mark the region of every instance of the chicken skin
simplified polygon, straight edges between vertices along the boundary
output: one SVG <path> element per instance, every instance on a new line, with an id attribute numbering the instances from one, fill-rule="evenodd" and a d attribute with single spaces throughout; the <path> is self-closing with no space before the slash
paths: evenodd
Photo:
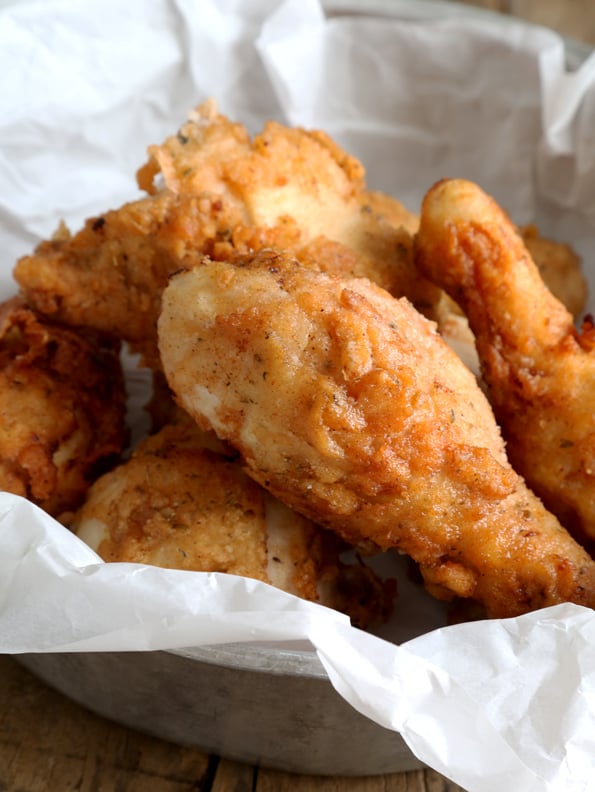
<path id="1" fill-rule="evenodd" d="M 107 344 L 97 337 L 80 334 L 42 318 L 15 296 L 0 305 L 0 489 L 26 497 L 57 518 L 80 505 L 92 480 L 120 457 L 127 440 L 125 421 L 126 395 L 118 345 Z"/>
<path id="2" fill-rule="evenodd" d="M 166 426 L 140 443 L 130 459 L 98 479 L 70 527 L 107 562 L 119 561 L 151 564 L 164 567 L 200 571 L 214 571 L 246 576 L 266 582 L 303 598 L 319 602 L 348 614 L 356 626 L 369 628 L 383 623 L 391 613 L 394 596 L 394 581 L 383 581 L 361 562 L 346 563 L 339 558 L 345 547 L 339 538 L 289 509 L 271 496 L 243 472 L 242 468 L 210 434 L 202 433 L 189 418 Z"/>
<path id="3" fill-rule="evenodd" d="M 214 100 L 208 100 L 190 114 L 188 122 L 158 146 L 149 146 L 149 161 L 138 172 L 138 185 L 149 193 L 159 192 L 155 184 L 157 176 L 173 193 L 216 197 L 231 213 L 235 213 L 241 225 L 249 228 L 268 229 L 290 225 L 296 235 L 293 245 L 264 240 L 264 244 L 247 246 L 249 253 L 270 244 L 296 253 L 300 250 L 323 240 L 343 247 L 345 261 L 336 262 L 317 251 L 317 268 L 368 277 L 396 295 L 406 294 L 413 302 L 426 306 L 439 291 L 419 276 L 410 256 L 411 231 L 416 217 L 391 196 L 366 189 L 365 168 L 360 161 L 346 152 L 323 131 L 289 127 L 270 120 L 252 140 L 243 125 L 231 121 L 219 113 Z M 220 244 L 214 257 L 223 261 L 239 248 Z"/>
<path id="4" fill-rule="evenodd" d="M 403 299 L 398 300 L 364 278 L 343 279 L 305 268 L 289 257 L 269 250 L 228 262 L 203 261 L 173 277 L 165 291 L 159 325 L 159 340 L 165 375 L 181 405 L 203 429 L 212 429 L 240 453 L 249 475 L 287 505 L 360 547 L 395 548 L 417 561 L 429 590 L 440 598 L 465 597 L 481 602 L 490 616 L 510 616 L 565 600 L 588 605 L 595 604 L 595 563 L 558 523 L 510 466 L 491 409 L 471 373 L 438 335 L 434 326 Z"/>
<path id="5" fill-rule="evenodd" d="M 511 463 L 566 527 L 580 539 L 595 539 L 595 331 L 590 319 L 586 319 L 581 332 L 576 331 L 572 314 L 546 287 L 519 234 L 502 209 L 475 184 L 462 180 L 447 180 L 434 185 L 424 199 L 416 250 L 419 267 L 454 298 L 465 311 L 475 338 L 482 371 L 494 412 L 504 434 Z"/>
<path id="6" fill-rule="evenodd" d="M 581 259 L 571 245 L 544 237 L 539 232 L 535 225 L 527 225 L 519 228 L 519 232 L 532 259 L 536 265 L 546 286 L 565 306 L 576 320 L 584 312 L 588 296 L 588 285 L 582 267 Z"/>
<path id="7" fill-rule="evenodd" d="M 584 309 L 587 301 L 588 289 L 580 258 L 570 245 L 541 236 L 534 225 L 518 227 L 518 231 L 546 286 L 564 305 L 576 320 Z M 438 323 L 440 333 L 474 373 L 480 374 L 481 367 L 476 348 L 474 336 L 469 326 L 468 320 L 458 304 L 443 291 L 441 297 L 434 309 L 434 317 Z M 416 234 L 417 229 L 411 233 Z"/>
<path id="8" fill-rule="evenodd" d="M 157 368 L 156 325 L 161 296 L 169 275 L 180 267 L 183 256 L 198 252 L 216 259 L 273 246 L 285 249 L 319 268 L 337 273 L 365 275 L 396 294 L 406 294 L 430 314 L 439 290 L 417 274 L 413 261 L 410 227 L 415 218 L 396 199 L 366 190 L 363 166 L 321 132 L 290 128 L 270 121 L 252 140 L 245 127 L 220 115 L 211 100 L 195 110 L 176 134 L 149 149 L 149 162 L 138 173 L 138 183 L 149 195 L 91 219 L 73 236 L 63 227 L 54 239 L 42 242 L 33 253 L 19 259 L 13 274 L 28 302 L 43 314 L 69 324 L 92 327 L 128 342 L 150 367 Z"/>

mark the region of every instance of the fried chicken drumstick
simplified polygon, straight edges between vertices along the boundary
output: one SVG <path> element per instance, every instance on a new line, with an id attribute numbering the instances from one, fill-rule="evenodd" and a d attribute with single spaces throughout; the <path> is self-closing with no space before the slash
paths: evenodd
<path id="1" fill-rule="evenodd" d="M 475 184 L 464 180 L 444 180 L 433 187 L 424 199 L 416 248 L 418 266 L 460 304 L 470 321 L 489 398 L 507 443 L 508 458 L 542 500 L 580 540 L 595 539 L 595 333 L 591 318 L 586 319 L 581 332 L 576 331 L 573 316 L 547 288 L 523 242 L 504 211 Z"/>
<path id="2" fill-rule="evenodd" d="M 419 565 L 428 588 L 439 597 L 469 597 L 483 603 L 489 616 L 510 616 L 565 600 L 595 605 L 595 563 L 558 523 L 509 465 L 494 417 L 472 374 L 438 336 L 434 327 L 405 300 L 397 300 L 365 279 L 342 279 L 306 268 L 284 254 L 265 251 L 229 263 L 206 261 L 173 277 L 164 294 L 159 327 L 160 348 L 166 377 L 181 404 L 203 429 L 210 428 L 240 452 L 249 475 L 290 507 L 335 531 L 353 545 L 395 548 L 411 556 Z"/>

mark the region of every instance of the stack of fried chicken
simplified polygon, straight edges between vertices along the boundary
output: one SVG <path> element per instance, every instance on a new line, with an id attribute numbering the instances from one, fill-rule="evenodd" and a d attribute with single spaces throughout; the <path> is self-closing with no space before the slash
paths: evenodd
<path id="1" fill-rule="evenodd" d="M 418 217 L 391 196 L 367 190 L 363 166 L 324 134 L 268 122 L 257 136 L 220 114 L 212 99 L 196 109 L 175 135 L 149 149 L 149 160 L 137 173 L 145 197 L 90 219 L 74 236 L 64 228 L 15 264 L 19 296 L 5 306 L 1 347 L 0 487 L 24 495 L 58 517 L 108 561 L 129 561 L 250 576 L 344 611 L 360 626 L 371 627 L 388 618 L 395 595 L 395 583 L 377 578 L 365 558 L 391 549 L 408 556 L 420 571 L 427 589 L 440 599 L 474 602 L 489 617 L 506 617 L 564 601 L 595 605 L 595 565 L 588 548 L 595 531 L 595 422 L 590 395 L 595 365 L 595 332 L 589 317 L 576 329 L 587 295 L 579 259 L 569 246 L 541 238 L 534 227 L 518 229 L 499 206 L 474 183 L 446 179 L 428 190 Z M 152 433 L 129 453 L 124 425 L 125 388 L 117 351 L 121 344 L 132 350 L 153 373 Z M 27 407 L 8 420 L 15 393 Z"/>

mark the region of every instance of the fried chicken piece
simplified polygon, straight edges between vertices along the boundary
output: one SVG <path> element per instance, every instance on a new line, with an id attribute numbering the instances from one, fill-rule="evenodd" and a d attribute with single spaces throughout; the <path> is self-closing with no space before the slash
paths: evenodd
<path id="1" fill-rule="evenodd" d="M 57 518 L 80 504 L 92 480 L 121 454 L 127 436 L 124 424 L 125 408 L 125 392 L 118 345 L 108 345 L 93 337 L 80 335 L 72 330 L 41 319 L 16 296 L 0 305 L 0 488 L 29 499 Z"/>
<path id="2" fill-rule="evenodd" d="M 200 252 L 216 259 L 269 247 L 285 249 L 322 270 L 368 276 L 396 294 L 407 294 L 419 307 L 430 312 L 439 291 L 418 275 L 413 262 L 411 233 L 403 226 L 411 216 L 396 200 L 365 191 L 363 167 L 323 133 L 286 127 L 274 122 L 267 123 L 260 134 L 251 139 L 245 127 L 219 114 L 213 102 L 207 102 L 191 114 L 191 119 L 161 145 L 149 147 L 149 161 L 139 172 L 139 185 L 152 195 L 87 221 L 84 228 L 72 237 L 62 231 L 56 239 L 41 243 L 32 255 L 22 257 L 13 273 L 28 301 L 39 311 L 70 324 L 91 326 L 127 341 L 154 367 L 159 363 L 155 348 L 155 327 L 162 289 L 187 253 Z M 398 217 L 403 217 L 403 225 L 394 226 Z M 382 215 L 374 208 L 382 202 Z"/>
<path id="3" fill-rule="evenodd" d="M 535 224 L 517 228 L 527 249 L 538 269 L 544 282 L 551 292 L 563 303 L 576 319 L 580 316 L 586 305 L 588 289 L 580 258 L 570 245 L 541 236 Z M 444 292 L 434 307 L 434 317 L 438 324 L 440 333 L 474 373 L 479 377 L 481 368 L 475 345 L 475 341 L 466 316 L 456 302 Z M 411 231 L 414 235 L 416 230 Z"/>
<path id="4" fill-rule="evenodd" d="M 475 184 L 462 180 L 447 180 L 434 185 L 424 200 L 417 244 L 417 257 L 420 268 L 462 304 L 474 334 L 483 374 L 497 420 L 501 424 L 511 462 L 564 525 L 579 538 L 595 538 L 595 330 L 590 319 L 585 320 L 582 333 L 576 331 L 572 315 L 546 287 L 517 230 L 502 209 Z"/>
<path id="5" fill-rule="evenodd" d="M 171 273 L 181 266 L 180 261 L 188 251 L 198 249 L 213 253 L 222 230 L 235 222 L 218 200 L 190 195 L 178 196 L 165 190 L 157 196 L 136 201 L 87 221 L 82 229 L 72 237 L 62 231 L 57 238 L 42 242 L 32 255 L 21 258 L 14 269 L 14 277 L 29 301 L 39 312 L 73 326 L 86 326 L 129 342 L 133 351 L 144 354 L 148 365 L 158 365 L 154 341 L 156 320 L 159 310 L 161 293 Z M 264 243 L 287 243 L 287 237 L 278 232 L 264 237 Z"/>
<path id="6" fill-rule="evenodd" d="M 582 265 L 581 259 L 571 246 L 542 236 L 535 225 L 528 225 L 517 228 L 532 259 L 537 267 L 544 282 L 548 288 L 565 306 L 575 318 L 580 317 L 585 308 L 588 296 L 588 288 Z M 448 319 L 450 315 L 465 316 L 458 305 L 445 294 L 437 311 L 439 317 Z M 415 235 L 417 228 L 410 232 Z"/>
<path id="7" fill-rule="evenodd" d="M 365 211 L 375 213 L 378 217 L 392 225 L 394 229 L 402 228 L 412 235 L 417 232 L 419 225 L 419 215 L 410 211 L 402 202 L 392 196 L 382 192 L 370 190 L 362 193 L 360 200 L 361 204 Z"/>
<path id="8" fill-rule="evenodd" d="M 130 460 L 106 474 L 94 484 L 85 503 L 72 523 L 72 529 L 106 561 L 137 562 L 178 569 L 225 572 L 261 580 L 307 599 L 345 611 L 359 627 L 377 626 L 388 618 L 394 595 L 394 584 L 377 579 L 370 568 L 360 563 L 346 564 L 338 558 L 344 546 L 338 539 L 276 501 L 244 473 L 237 462 L 225 457 L 210 435 L 201 433 L 194 423 L 188 419 L 165 427 L 139 445 Z"/>
<path id="9" fill-rule="evenodd" d="M 531 257 L 537 267 L 544 282 L 548 288 L 576 319 L 580 316 L 585 309 L 588 295 L 588 289 L 580 258 L 570 245 L 552 240 L 542 236 L 535 225 L 529 225 L 519 228 L 520 234 Z"/>
<path id="10" fill-rule="evenodd" d="M 155 177 L 160 174 L 166 187 L 176 193 L 218 195 L 225 205 L 236 206 L 248 227 L 271 228 L 290 218 L 300 231 L 302 247 L 320 238 L 340 243 L 356 255 L 350 274 L 368 277 L 391 292 L 407 295 L 412 301 L 424 303 L 436 295 L 433 287 L 418 276 L 405 248 L 411 244 L 409 227 L 414 225 L 414 216 L 392 197 L 366 189 L 364 166 L 339 146 L 323 131 L 284 126 L 270 120 L 251 141 L 245 128 L 218 113 L 215 101 L 209 100 L 190 114 L 189 121 L 161 145 L 149 147 L 149 161 L 139 172 L 139 185 L 148 192 L 155 191 Z M 318 263 L 319 269 L 330 270 L 323 261 Z"/>
<path id="11" fill-rule="evenodd" d="M 173 277 L 165 292 L 159 326 L 160 348 L 166 376 L 182 407 L 204 428 L 213 428 L 219 437 L 239 451 L 251 476 L 290 507 L 340 534 L 348 543 L 399 549 L 418 562 L 428 588 L 437 596 L 471 597 L 483 603 L 491 616 L 508 616 L 565 600 L 592 605 L 595 601 L 595 563 L 547 511 L 510 466 L 491 409 L 470 372 L 437 334 L 436 328 L 403 299 L 397 300 L 365 279 L 341 279 L 304 268 L 286 256 L 264 252 L 229 263 L 207 261 Z"/>

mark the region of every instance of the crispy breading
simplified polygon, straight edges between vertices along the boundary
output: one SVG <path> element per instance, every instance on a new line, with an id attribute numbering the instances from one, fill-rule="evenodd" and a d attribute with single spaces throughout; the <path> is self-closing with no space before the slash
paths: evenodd
<path id="1" fill-rule="evenodd" d="M 411 234 L 404 226 L 410 216 L 398 202 L 365 191 L 363 167 L 323 133 L 269 123 L 252 140 L 244 127 L 220 115 L 211 101 L 195 110 L 190 120 L 160 146 L 150 146 L 148 164 L 139 170 L 139 184 L 152 195 L 88 220 L 83 229 L 71 236 L 62 230 L 56 239 L 41 243 L 31 255 L 20 258 L 13 275 L 30 303 L 39 311 L 67 323 L 93 327 L 127 341 L 155 368 L 159 365 L 155 347 L 155 327 L 161 294 L 169 275 L 180 267 L 185 254 L 199 252 L 222 260 L 236 253 L 271 247 L 288 250 L 319 269 L 348 274 L 365 275 L 396 294 L 407 294 L 420 309 L 430 312 L 439 290 L 418 276 L 413 263 Z M 396 226 L 394 220 L 402 215 L 404 224 Z"/>
<path id="2" fill-rule="evenodd" d="M 118 346 L 87 336 L 40 318 L 16 296 L 0 305 L 0 488 L 28 498 L 55 516 L 77 507 L 82 500 L 93 478 L 120 455 L 127 439 L 124 423 L 125 393 Z"/>
<path id="3" fill-rule="evenodd" d="M 99 483 L 85 511 L 87 527 L 99 513 L 106 536 L 102 552 L 115 557 L 193 568 L 216 568 L 265 579 L 311 599 L 324 598 L 344 611 L 369 594 L 374 604 L 353 617 L 363 623 L 387 601 L 368 568 L 338 563 L 337 536 L 364 549 L 395 547 L 417 560 L 429 589 L 438 596 L 475 598 L 492 615 L 511 615 L 565 599 L 591 604 L 592 562 L 543 507 L 509 465 L 494 418 L 475 381 L 412 306 L 438 321 L 441 332 L 473 367 L 476 361 L 471 330 L 457 303 L 459 292 L 445 293 L 415 262 L 414 241 L 420 219 L 392 196 L 367 190 L 363 165 L 322 132 L 286 127 L 271 120 L 252 138 L 244 126 L 226 119 L 210 100 L 195 110 L 176 134 L 149 148 L 149 159 L 136 175 L 147 196 L 90 219 L 74 236 L 64 227 L 17 263 L 13 275 L 33 309 L 74 328 L 83 326 L 129 344 L 154 371 L 154 395 L 148 407 L 155 430 L 176 421 L 140 447 L 129 463 Z M 573 249 L 540 237 L 532 226 L 521 230 L 546 279 L 574 312 L 583 309 L 586 285 Z M 164 312 L 162 346 L 167 374 L 179 401 L 175 404 L 163 382 L 156 329 L 164 290 L 171 277 L 202 284 L 201 311 L 213 321 L 200 339 L 176 334 L 175 328 L 189 329 L 178 307 L 188 308 L 188 296 L 178 295 Z M 291 559 L 292 583 L 285 577 L 286 564 L 261 567 L 263 515 L 281 515 L 282 530 L 267 533 L 266 543 Z M 19 463 L 47 488 L 51 473 L 44 443 L 28 446 Z M 230 536 L 237 537 L 239 551 L 250 545 L 242 559 L 215 529 L 226 519 L 222 504 L 236 486 L 242 507 L 229 512 Z M 225 456 L 231 446 L 240 450 L 251 476 L 303 516 L 267 497 Z M 7 484 L 36 499 L 19 466 L 7 457 L 0 465 Z M 182 533 L 170 529 L 179 505 L 181 523 L 206 525 L 200 550 L 196 536 L 185 534 L 183 553 L 177 545 Z M 187 431 L 187 410 L 210 432 L 200 447 L 176 433 Z M 192 465 L 211 501 L 203 503 L 196 492 L 178 503 L 175 492 L 191 492 L 187 473 Z M 559 513 L 572 524 L 579 522 L 576 503 L 553 501 Z M 595 454 L 589 439 L 580 458 L 586 477 Z M 157 481 L 148 490 L 142 480 L 142 467 Z M 595 332 L 589 327 L 579 341 L 585 349 Z M 61 444 L 57 460 L 69 459 L 70 445 Z M 190 344 L 209 350 L 198 363 Z M 45 431 L 60 424 L 50 411 Z M 569 468 L 576 494 L 581 476 Z M 320 533 L 318 520 L 334 530 Z"/>
<path id="4" fill-rule="evenodd" d="M 591 605 L 595 602 L 595 564 L 542 505 L 508 463 L 500 434 L 489 406 L 473 376 L 437 334 L 436 329 L 404 300 L 397 300 L 365 279 L 340 279 L 305 268 L 288 257 L 265 252 L 229 263 L 207 262 L 174 276 L 165 292 L 159 326 L 160 347 L 166 376 L 183 407 L 204 428 L 210 428 L 240 452 L 250 475 L 295 510 L 333 529 L 350 543 L 396 548 L 418 562 L 428 588 L 439 597 L 471 597 L 482 603 L 490 616 L 509 616 L 565 600 Z"/>
<path id="5" fill-rule="evenodd" d="M 106 474 L 95 483 L 72 524 L 73 530 L 86 541 L 107 561 L 130 561 L 174 568 L 229 572 L 266 580 L 266 543 L 263 529 L 264 509 L 258 486 L 243 475 L 239 466 L 203 446 L 203 439 L 198 431 L 182 423 L 164 427 L 159 433 L 144 440 L 129 460 Z"/>
<path id="6" fill-rule="evenodd" d="M 217 239 L 218 228 L 228 224 L 223 208 L 209 199 L 192 196 L 178 196 L 166 191 L 153 198 L 141 199 L 87 221 L 82 229 L 72 237 L 61 232 L 59 238 L 41 243 L 32 255 L 22 257 L 14 269 L 14 276 L 32 305 L 45 315 L 76 326 L 88 326 L 130 342 L 134 351 L 146 351 L 149 362 L 155 363 L 151 340 L 160 302 L 160 295 L 169 275 L 180 266 L 180 260 L 188 250 L 197 247 L 212 250 L 208 243 Z"/>
<path id="7" fill-rule="evenodd" d="M 166 187 L 177 194 L 218 195 L 224 204 L 237 210 L 245 226 L 268 229 L 290 220 L 299 230 L 301 247 L 319 238 L 342 244 L 356 255 L 350 274 L 368 277 L 394 294 L 405 294 L 415 303 L 429 301 L 434 292 L 431 286 L 417 275 L 410 258 L 402 248 L 410 243 L 409 226 L 414 218 L 397 200 L 366 190 L 364 165 L 347 153 L 323 131 L 284 126 L 270 120 L 251 141 L 245 128 L 218 113 L 216 105 L 211 99 L 195 110 L 176 135 L 169 136 L 162 145 L 149 147 L 149 161 L 139 172 L 139 184 L 148 191 L 155 190 L 155 177 L 160 174 Z M 319 269 L 331 269 L 321 262 Z M 287 248 L 295 253 L 297 245 Z"/>
<path id="8" fill-rule="evenodd" d="M 416 233 L 419 226 L 419 215 L 411 211 L 400 201 L 392 196 L 380 191 L 369 190 L 362 193 L 360 199 L 361 205 L 368 211 L 376 214 L 378 217 L 387 222 L 395 228 L 402 228 L 412 235 Z"/>
<path id="9" fill-rule="evenodd" d="M 348 613 L 356 624 L 368 627 L 385 621 L 391 610 L 394 591 L 393 583 L 382 581 L 361 563 L 345 564 L 339 557 L 345 546 L 334 536 L 278 502 L 243 472 L 237 461 L 222 454 L 222 449 L 213 444 L 211 435 L 201 433 L 192 420 L 181 420 L 165 427 L 142 442 L 129 460 L 105 475 L 94 484 L 70 527 L 105 560 L 137 562 L 178 569 L 224 572 L 258 579 L 310 600 L 320 602 Z"/>
<path id="10" fill-rule="evenodd" d="M 507 442 L 508 455 L 514 465 L 551 510 L 555 512 L 566 527 L 580 538 L 595 539 L 595 330 L 590 319 L 585 320 L 582 332 L 577 332 L 571 312 L 548 290 L 519 233 L 501 207 L 475 184 L 461 179 L 438 182 L 427 194 L 423 204 L 420 229 L 417 239 L 417 259 L 420 267 L 463 306 L 475 338 L 489 397 Z"/>
<path id="11" fill-rule="evenodd" d="M 580 318 L 587 302 L 588 292 L 587 282 L 583 272 L 581 259 L 571 246 L 542 236 L 534 224 L 517 228 L 528 251 L 537 267 L 544 282 L 549 289 L 565 306 L 573 315 L 575 320 Z M 460 306 L 444 291 L 434 307 L 434 317 L 438 324 L 441 334 L 475 374 L 479 375 L 481 366 L 476 352 L 474 336 L 467 319 Z"/>
<path id="12" fill-rule="evenodd" d="M 529 225 L 518 228 L 526 247 L 538 269 L 543 280 L 549 289 L 565 306 L 574 317 L 578 318 L 585 309 L 588 295 L 588 286 L 583 272 L 581 259 L 571 245 L 553 240 L 542 236 L 535 225 Z"/>

